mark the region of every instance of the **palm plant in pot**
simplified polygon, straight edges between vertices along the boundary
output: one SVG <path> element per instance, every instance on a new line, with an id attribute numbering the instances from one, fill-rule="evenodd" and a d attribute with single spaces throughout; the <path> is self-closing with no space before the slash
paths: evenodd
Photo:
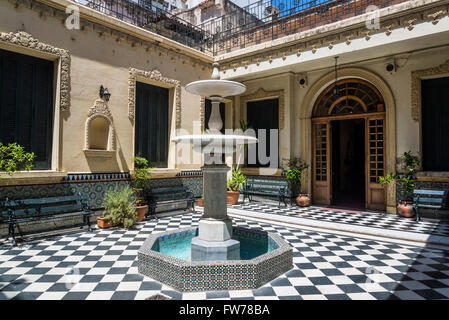
<path id="1" fill-rule="evenodd" d="M 383 187 L 393 182 L 398 183 L 400 190 L 401 198 L 398 202 L 397 209 L 399 214 L 404 217 L 413 217 L 415 213 L 413 209 L 413 190 L 415 185 L 416 175 L 416 171 L 420 166 L 420 162 L 419 158 L 411 153 L 411 151 L 402 153 L 404 154 L 401 156 L 402 168 L 398 174 L 394 174 L 390 173 L 383 177 L 379 177 L 379 182 Z"/>
<path id="2" fill-rule="evenodd" d="M 246 176 L 242 173 L 241 169 L 236 169 L 232 171 L 232 177 L 227 182 L 227 203 L 231 205 L 239 203 L 238 202 L 238 200 L 240 195 L 240 191 L 242 186 L 246 181 Z"/>
<path id="3" fill-rule="evenodd" d="M 103 202 L 104 211 L 101 217 L 97 217 L 97 223 L 100 228 L 107 228 L 120 225 L 127 229 L 133 226 L 137 218 L 136 210 L 134 208 L 134 195 L 132 189 L 128 186 L 118 188 L 107 191 L 104 197 Z"/>
<path id="4" fill-rule="evenodd" d="M 287 159 L 287 169 L 285 169 L 285 173 L 287 181 L 291 183 L 294 190 L 294 195 L 297 195 L 296 202 L 298 206 L 305 207 L 310 205 L 310 198 L 309 194 L 305 193 L 301 193 L 301 186 L 302 174 L 304 170 L 308 168 L 308 164 L 301 162 L 299 158 Z"/>
<path id="5" fill-rule="evenodd" d="M 149 188 L 150 184 L 151 174 L 147 159 L 137 156 L 132 159 L 134 163 L 134 174 L 133 178 L 131 182 L 132 190 L 134 194 L 136 200 L 136 204 L 135 209 L 137 213 L 137 221 L 143 221 L 148 208 L 145 197 L 145 190 Z"/>

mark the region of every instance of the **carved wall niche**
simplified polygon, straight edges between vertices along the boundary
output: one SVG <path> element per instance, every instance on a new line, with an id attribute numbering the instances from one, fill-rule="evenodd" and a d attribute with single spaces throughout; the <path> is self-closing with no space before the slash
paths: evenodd
<path id="1" fill-rule="evenodd" d="M 16 33 L 11 32 L 9 33 L 0 33 L 0 44 L 6 44 L 6 49 L 11 46 L 16 46 L 37 51 L 41 53 L 48 54 L 59 59 L 60 63 L 59 86 L 59 96 L 60 94 L 59 104 L 60 112 L 70 109 L 70 62 L 71 64 L 70 54 L 68 50 L 57 48 L 51 45 L 40 42 L 39 40 L 34 38 L 29 34 L 23 31 L 20 31 Z"/>
<path id="2" fill-rule="evenodd" d="M 440 76 L 449 75 L 449 59 L 446 62 L 436 67 L 420 70 L 412 71 L 412 75 L 411 77 L 412 81 L 411 86 L 411 117 L 415 122 L 419 122 L 421 118 L 421 80 L 423 79 L 435 77 Z"/>
<path id="3" fill-rule="evenodd" d="M 269 99 L 278 98 L 279 102 L 278 101 L 279 109 L 279 130 L 284 130 L 284 121 L 285 117 L 284 113 L 285 105 L 284 90 L 265 91 L 263 88 L 259 88 L 256 92 L 251 94 L 245 95 L 240 97 L 241 104 L 240 111 L 240 119 L 245 119 L 246 113 L 246 106 L 247 102 L 260 100 L 264 100 Z"/>
<path id="4" fill-rule="evenodd" d="M 85 147 L 84 151 L 87 156 L 112 157 L 116 150 L 115 133 L 112 115 L 105 101 L 101 99 L 97 99 L 94 104 L 89 110 L 85 126 Z"/>
<path id="5" fill-rule="evenodd" d="M 176 128 L 174 129 L 179 129 L 181 126 L 181 86 L 180 81 L 164 77 L 158 70 L 146 71 L 133 68 L 129 68 L 128 91 L 128 116 L 130 120 L 134 123 L 135 115 L 136 91 L 136 82 L 139 77 L 152 80 L 160 83 L 165 86 L 169 85 L 168 86 L 175 89 L 174 90 L 175 116 L 176 118 Z"/>

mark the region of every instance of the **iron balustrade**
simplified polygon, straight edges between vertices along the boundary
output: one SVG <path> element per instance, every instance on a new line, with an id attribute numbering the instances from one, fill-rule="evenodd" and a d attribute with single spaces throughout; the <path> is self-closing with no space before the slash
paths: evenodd
<path id="1" fill-rule="evenodd" d="M 282 37 L 366 13 L 369 6 L 375 6 L 379 9 L 403 2 L 408 0 L 261 0 L 245 7 L 232 10 L 220 17 L 214 18 L 196 26 L 168 12 L 156 1 L 148 0 L 135 0 L 139 2 L 128 0 L 73 0 L 93 9 L 145 29 L 204 52 L 210 52 L 215 55 L 273 40 Z"/>
<path id="2" fill-rule="evenodd" d="M 72 0 L 75 2 L 125 22 L 129 23 L 160 35 L 201 51 L 205 52 L 205 32 L 198 27 L 183 20 L 166 11 L 164 6 L 155 1 L 147 0 L 140 0 L 136 2 L 129 0 Z"/>

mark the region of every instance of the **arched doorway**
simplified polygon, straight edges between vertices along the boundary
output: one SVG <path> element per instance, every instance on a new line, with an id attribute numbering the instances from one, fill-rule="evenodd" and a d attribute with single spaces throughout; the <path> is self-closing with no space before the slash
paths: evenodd
<path id="1" fill-rule="evenodd" d="M 322 91 L 314 103 L 312 114 L 312 194 L 314 203 L 340 206 L 350 208 L 364 208 L 384 210 L 386 205 L 386 197 L 385 190 L 378 183 L 378 177 L 385 174 L 385 102 L 378 89 L 368 81 L 354 78 L 347 78 L 332 84 Z"/>

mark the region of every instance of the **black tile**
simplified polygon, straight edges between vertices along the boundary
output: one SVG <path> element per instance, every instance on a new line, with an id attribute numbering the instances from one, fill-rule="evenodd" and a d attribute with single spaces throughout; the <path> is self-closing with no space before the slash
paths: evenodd
<path id="1" fill-rule="evenodd" d="M 134 300 L 135 297 L 137 293 L 137 291 L 117 291 L 112 295 L 111 300 Z"/>
<path id="2" fill-rule="evenodd" d="M 115 291 L 117 288 L 119 284 L 120 283 L 114 282 L 105 282 L 101 283 L 101 281 L 94 289 L 94 291 Z"/>

